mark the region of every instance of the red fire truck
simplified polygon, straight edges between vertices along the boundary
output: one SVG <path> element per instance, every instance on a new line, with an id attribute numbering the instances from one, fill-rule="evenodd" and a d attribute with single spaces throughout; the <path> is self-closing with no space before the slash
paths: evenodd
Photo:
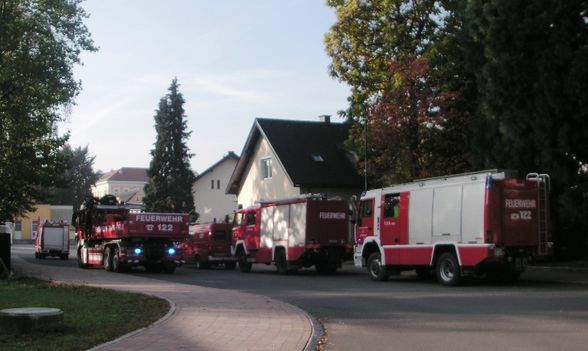
<path id="1" fill-rule="evenodd" d="M 426 277 L 434 274 L 442 285 L 457 285 L 463 275 L 486 275 L 490 278 L 505 278 L 516 279 L 526 267 L 528 261 L 536 257 L 551 254 L 553 244 L 550 240 L 549 225 L 549 176 L 544 174 L 530 174 L 524 179 L 518 179 L 513 171 L 490 170 L 473 173 L 427 179 L 364 192 L 361 197 L 355 230 L 356 242 L 354 257 L 355 266 L 366 267 L 373 280 L 386 280 L 390 274 L 406 270 L 415 270 L 419 276 Z"/>
<path id="2" fill-rule="evenodd" d="M 133 266 L 144 266 L 148 271 L 173 273 L 176 267 L 183 263 L 176 242 L 187 239 L 189 222 L 187 214 L 165 213 L 149 213 L 133 212 L 132 208 L 118 203 L 114 195 L 107 195 L 99 199 L 91 199 L 85 202 L 80 211 L 74 213 L 72 222 L 76 229 L 77 250 L 78 264 L 82 269 L 91 266 L 102 266 L 108 271 L 123 272 Z"/>
<path id="3" fill-rule="evenodd" d="M 209 223 L 207 224 L 196 224 L 190 225 L 189 233 L 190 237 L 180 244 L 180 248 L 183 253 L 186 263 L 192 263 L 201 268 L 207 268 L 221 264 L 227 269 L 235 269 L 236 265 L 236 258 L 231 255 L 231 248 L 232 226 L 227 223 Z"/>
<path id="4" fill-rule="evenodd" d="M 241 272 L 250 272 L 253 263 L 275 264 L 279 273 L 284 274 L 293 273 L 302 267 L 310 267 L 314 265 L 319 273 L 333 273 L 340 267 L 343 259 L 352 254 L 348 238 L 349 228 L 349 211 L 347 202 L 340 200 L 327 200 L 318 195 L 306 195 L 300 197 L 263 202 L 256 206 L 236 211 L 233 227 L 233 242 L 232 251 L 236 258 Z"/>

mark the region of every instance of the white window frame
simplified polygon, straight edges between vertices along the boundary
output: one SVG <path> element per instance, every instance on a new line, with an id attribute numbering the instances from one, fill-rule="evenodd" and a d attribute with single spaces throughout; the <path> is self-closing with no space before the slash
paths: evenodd
<path id="1" fill-rule="evenodd" d="M 270 157 L 265 157 L 260 160 L 261 179 L 264 180 L 268 179 L 272 179 L 273 175 L 272 163 L 272 158 Z"/>

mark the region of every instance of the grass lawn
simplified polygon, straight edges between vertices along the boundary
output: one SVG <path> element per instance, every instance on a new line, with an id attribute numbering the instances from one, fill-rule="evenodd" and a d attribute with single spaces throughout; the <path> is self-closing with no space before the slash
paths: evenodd
<path id="1" fill-rule="evenodd" d="M 32 279 L 18 279 L 14 280 L 0 280 L 0 309 L 24 307 L 49 307 L 61 309 L 64 313 L 64 329 L 57 332 L 32 334 L 28 335 L 0 334 L 0 350 L 4 351 L 13 350 L 85 350 L 99 344 L 116 338 L 131 331 L 147 326 L 165 315 L 169 310 L 169 304 L 164 300 L 143 295 L 89 287 L 77 285 L 59 284 Z"/>

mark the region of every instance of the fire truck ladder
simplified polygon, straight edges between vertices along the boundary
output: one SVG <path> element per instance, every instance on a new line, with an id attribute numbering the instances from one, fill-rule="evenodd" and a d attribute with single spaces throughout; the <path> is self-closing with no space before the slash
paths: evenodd
<path id="1" fill-rule="evenodd" d="M 529 173 L 526 178 L 529 180 L 533 180 L 537 181 L 538 187 L 538 217 L 539 237 L 538 256 L 544 256 L 549 254 L 552 244 L 549 229 L 549 203 L 548 203 L 550 187 L 550 178 L 548 174 Z"/>

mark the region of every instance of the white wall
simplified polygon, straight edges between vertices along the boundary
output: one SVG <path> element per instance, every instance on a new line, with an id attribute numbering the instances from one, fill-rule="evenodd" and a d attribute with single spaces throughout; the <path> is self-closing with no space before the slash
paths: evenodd
<path id="1" fill-rule="evenodd" d="M 128 181 L 109 181 L 97 183 L 92 189 L 93 195 L 99 198 L 103 196 L 108 194 L 117 195 L 134 191 L 142 190 L 146 184 L 146 182 Z"/>
<path id="2" fill-rule="evenodd" d="M 215 218 L 218 222 L 223 221 L 226 215 L 232 215 L 233 211 L 237 208 L 237 200 L 235 195 L 231 194 L 225 194 L 228 182 L 238 161 L 233 158 L 228 158 L 209 172 L 200 177 L 194 184 L 193 189 L 193 193 L 196 211 L 200 214 L 199 222 L 203 223 L 212 222 Z M 214 190 L 211 186 L 211 182 L 214 182 Z"/>
<path id="3" fill-rule="evenodd" d="M 245 207 L 253 205 L 260 200 L 285 198 L 300 195 L 300 189 L 293 186 L 265 138 L 261 136 L 256 144 L 253 155 L 250 162 L 244 172 L 246 177 L 242 184 L 238 197 L 237 202 Z M 272 179 L 262 179 L 261 170 L 261 160 L 268 157 L 272 157 Z"/>

